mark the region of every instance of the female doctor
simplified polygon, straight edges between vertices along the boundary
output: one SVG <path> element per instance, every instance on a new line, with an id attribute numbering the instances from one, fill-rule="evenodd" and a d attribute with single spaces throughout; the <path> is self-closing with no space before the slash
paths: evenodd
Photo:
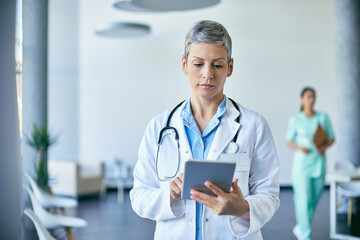
<path id="1" fill-rule="evenodd" d="M 212 21 L 199 21 L 187 33 L 185 41 L 185 51 L 182 61 L 183 71 L 188 77 L 192 93 L 191 97 L 173 109 L 164 112 L 151 120 L 146 130 L 140 146 L 137 163 L 134 170 L 134 186 L 130 193 L 132 207 L 139 216 L 157 221 L 154 239 L 184 239 L 188 240 L 211 239 L 262 239 L 261 228 L 273 217 L 279 206 L 279 188 L 278 181 L 279 163 L 270 129 L 264 118 L 258 114 L 239 105 L 224 95 L 223 91 L 226 78 L 231 76 L 233 69 L 233 60 L 231 56 L 231 39 L 226 29 L 219 23 Z M 228 194 L 209 181 L 203 183 L 215 193 L 216 197 L 192 190 L 191 195 L 192 200 L 181 200 L 184 161 L 191 158 L 212 160 L 225 159 L 235 160 L 236 167 L 231 190 Z"/>

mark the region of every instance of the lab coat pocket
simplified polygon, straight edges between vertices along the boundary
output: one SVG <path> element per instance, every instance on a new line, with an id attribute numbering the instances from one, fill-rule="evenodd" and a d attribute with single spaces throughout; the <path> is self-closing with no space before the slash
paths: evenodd
<path id="1" fill-rule="evenodd" d="M 230 161 L 232 161 L 236 163 L 236 165 L 235 172 L 242 171 L 249 171 L 249 167 L 250 163 L 249 154 L 246 152 L 242 153 L 226 154 L 221 154 L 220 157 L 221 160 Z"/>
<path id="2" fill-rule="evenodd" d="M 249 184 L 248 186 L 249 180 L 250 160 L 250 158 L 248 152 L 241 152 L 243 153 L 227 154 L 221 154 L 220 157 L 221 160 L 232 161 L 236 163 L 235 173 L 234 174 L 234 178 L 238 178 L 238 184 L 242 192 L 244 197 L 246 197 L 249 193 Z"/>

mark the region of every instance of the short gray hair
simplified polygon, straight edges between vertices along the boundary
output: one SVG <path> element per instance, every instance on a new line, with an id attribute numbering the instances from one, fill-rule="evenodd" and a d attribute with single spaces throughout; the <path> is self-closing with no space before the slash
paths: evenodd
<path id="1" fill-rule="evenodd" d="M 224 26 L 217 22 L 208 20 L 202 20 L 194 24 L 194 25 L 188 32 L 185 39 L 185 47 L 184 56 L 187 62 L 189 52 L 190 44 L 193 43 L 211 43 L 215 45 L 224 45 L 227 52 L 228 62 L 230 62 L 231 58 L 232 43 L 231 38 L 228 32 Z"/>

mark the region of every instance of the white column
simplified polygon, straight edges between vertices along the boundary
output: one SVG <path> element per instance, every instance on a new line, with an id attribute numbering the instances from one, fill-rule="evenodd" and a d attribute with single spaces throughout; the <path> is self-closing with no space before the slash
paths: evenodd
<path id="1" fill-rule="evenodd" d="M 41 126 L 45 124 L 47 120 L 47 52 L 48 0 L 23 0 L 23 76 L 22 82 L 23 84 L 23 120 L 22 122 L 23 134 L 29 135 L 31 132 L 34 124 Z M 34 162 L 36 158 L 36 152 L 26 144 L 23 139 L 22 145 L 23 157 L 23 163 L 24 171 L 30 172 L 33 176 L 34 172 Z"/>
<path id="2" fill-rule="evenodd" d="M 0 3 L 0 90 L 0 191 L 1 195 L 0 200 L 0 239 L 20 239 L 21 196 L 21 166 L 20 143 L 19 127 L 17 103 L 16 85 L 15 76 L 15 17 L 16 1 L 10 0 L 2 0 Z"/>
<path id="3" fill-rule="evenodd" d="M 341 160 L 351 161 L 354 165 L 359 166 L 360 162 L 360 0 L 335 0 L 335 31 L 336 47 L 337 81 L 338 92 L 337 97 L 339 119 L 337 128 L 336 143 L 338 155 L 336 159 Z"/>

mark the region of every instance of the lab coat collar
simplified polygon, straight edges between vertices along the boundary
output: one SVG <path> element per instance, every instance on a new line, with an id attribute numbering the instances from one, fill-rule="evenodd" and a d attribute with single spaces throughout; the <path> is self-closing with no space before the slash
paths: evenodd
<path id="1" fill-rule="evenodd" d="M 220 123 L 215 135 L 211 146 L 208 155 L 208 159 L 211 160 L 217 160 L 226 147 L 232 140 L 236 134 L 240 127 L 240 124 L 236 122 L 236 118 L 240 115 L 240 113 L 234 106 L 231 101 L 227 98 L 226 101 L 226 112 L 223 116 Z"/>
<path id="2" fill-rule="evenodd" d="M 235 108 L 230 100 L 226 96 L 226 111 L 222 117 L 211 146 L 208 155 L 208 159 L 212 160 L 216 160 L 223 151 L 227 145 L 231 142 L 239 128 L 240 128 L 240 124 L 236 122 L 236 118 L 240 115 L 240 112 Z M 188 141 L 184 126 L 182 116 L 181 118 L 181 113 L 185 106 L 187 101 L 185 101 L 174 114 L 171 123 L 177 130 L 179 134 L 179 138 L 180 150 L 182 156 L 180 163 L 181 168 L 183 168 L 183 161 L 186 159 L 192 159 L 193 157 L 191 150 L 190 145 Z"/>

